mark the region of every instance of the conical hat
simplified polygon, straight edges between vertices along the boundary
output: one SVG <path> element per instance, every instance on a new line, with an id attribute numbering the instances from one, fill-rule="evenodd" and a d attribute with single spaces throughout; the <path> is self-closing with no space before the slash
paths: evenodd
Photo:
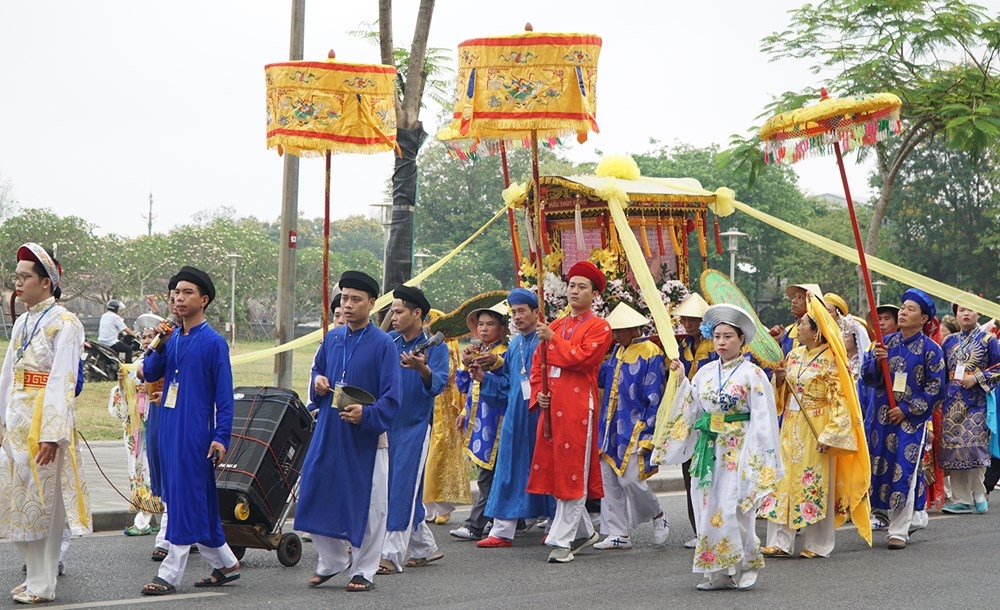
<path id="1" fill-rule="evenodd" d="M 671 315 L 682 317 L 703 318 L 705 311 L 709 308 L 709 304 L 696 292 L 692 292 L 689 297 L 680 302 L 676 307 L 671 310 Z"/>
<path id="2" fill-rule="evenodd" d="M 624 302 L 620 302 L 608 316 L 606 320 L 612 330 L 617 330 L 640 327 L 644 326 L 650 322 L 648 318 L 635 310 Z"/>
<path id="3" fill-rule="evenodd" d="M 489 311 L 499 314 L 504 319 L 508 318 L 510 309 L 505 298 L 504 300 L 488 308 L 477 308 L 470 312 L 466 318 L 467 326 L 472 333 L 475 333 L 478 325 L 478 318 L 481 313 Z"/>
<path id="4" fill-rule="evenodd" d="M 790 298 L 792 298 L 794 288 L 799 288 L 818 297 L 822 303 L 824 295 L 823 292 L 818 284 L 810 283 L 803 283 L 801 284 L 792 284 L 786 287 L 786 295 Z"/>

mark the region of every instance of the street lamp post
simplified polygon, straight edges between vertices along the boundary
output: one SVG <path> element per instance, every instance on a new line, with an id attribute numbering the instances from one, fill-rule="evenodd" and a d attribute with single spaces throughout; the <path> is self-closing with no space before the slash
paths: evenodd
<path id="1" fill-rule="evenodd" d="M 749 235 L 740 231 L 734 227 L 719 235 L 720 237 L 724 237 L 728 239 L 727 249 L 730 254 L 730 274 L 729 274 L 731 281 L 735 282 L 736 255 L 738 248 L 738 239 Z"/>
<path id="2" fill-rule="evenodd" d="M 887 286 L 886 282 L 880 280 L 872 281 L 872 285 L 875 289 L 876 303 L 876 307 L 880 306 L 881 294 L 882 287 Z"/>
<path id="3" fill-rule="evenodd" d="M 229 328 L 231 335 L 231 348 L 235 348 L 236 327 L 235 324 L 235 286 L 237 262 L 242 256 L 235 253 L 229 253 L 228 257 L 230 261 L 231 271 L 231 289 L 230 312 Z"/>
<path id="4" fill-rule="evenodd" d="M 426 253 L 421 251 L 422 252 L 416 252 L 413 254 L 414 262 L 414 266 L 417 273 L 422 272 L 425 261 L 429 258 L 432 258 L 432 255 Z"/>

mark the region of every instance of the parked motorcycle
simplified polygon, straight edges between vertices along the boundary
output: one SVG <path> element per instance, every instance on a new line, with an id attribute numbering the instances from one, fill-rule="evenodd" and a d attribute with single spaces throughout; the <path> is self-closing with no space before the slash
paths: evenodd
<path id="1" fill-rule="evenodd" d="M 83 363 L 84 377 L 86 381 L 117 381 L 119 368 L 124 361 L 123 354 L 97 342 L 87 340 L 85 346 Z M 119 340 L 131 346 L 135 355 L 140 353 L 140 344 L 137 338 L 123 331 L 118 336 Z"/>

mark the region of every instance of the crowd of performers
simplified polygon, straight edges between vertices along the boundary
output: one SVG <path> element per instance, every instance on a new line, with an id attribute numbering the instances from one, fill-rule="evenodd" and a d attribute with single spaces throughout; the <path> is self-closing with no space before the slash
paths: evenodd
<path id="1" fill-rule="evenodd" d="M 455 504 L 469 501 L 469 459 L 476 467 L 478 493 L 467 520 L 449 533 L 484 549 L 512 547 L 517 533 L 544 521 L 549 564 L 568 563 L 587 547 L 608 552 L 632 548 L 636 526 L 651 522 L 654 545 L 666 544 L 669 522 L 648 482 L 660 464 L 681 464 L 687 491 L 694 573 L 703 575 L 698 590 L 753 588 L 766 557 L 827 558 L 834 550 L 836 528 L 849 520 L 869 543 L 872 530 L 886 530 L 888 549 L 903 549 L 914 531 L 927 527 L 928 508 L 961 515 L 988 511 L 987 494 L 1000 476 L 986 409 L 1000 373 L 1000 347 L 990 325 L 980 327 L 978 313 L 957 305 L 940 322 L 931 296 L 911 287 L 897 305 L 880 305 L 876 314 L 885 341 L 874 344 L 867 323 L 849 313 L 845 300 L 808 283 L 788 287 L 794 323 L 771 329 L 786 356 L 778 366 L 760 367 L 747 348 L 758 330 L 752 315 L 734 305 L 710 305 L 694 293 L 670 312 L 684 328 L 678 360 L 668 361 L 656 338 L 643 334 L 652 321 L 624 302 L 603 319 L 591 309 L 607 282 L 597 266 L 583 260 L 568 269 L 568 314 L 546 325 L 535 292 L 515 287 L 502 304 L 470 312 L 467 322 L 475 340 L 459 354 L 429 340 L 425 327 L 432 305 L 420 289 L 401 285 L 393 291 L 389 333 L 371 322 L 380 285 L 363 271 L 344 271 L 333 306 L 334 322 L 313 359 L 308 397 L 317 422 L 300 477 L 295 526 L 313 541 L 319 559 L 308 585 L 315 587 L 344 572 L 348 591 L 369 591 L 378 575 L 397 574 L 444 558 L 428 523 L 447 523 Z M 205 311 L 216 295 L 211 278 L 198 268 L 184 266 L 169 282 L 174 320 L 142 331 L 144 356 L 126 369 L 111 396 L 109 411 L 123 422 L 135 503 L 140 510 L 127 535 L 153 533 L 152 514 L 163 511 L 153 559 L 163 563 L 141 593 L 161 596 L 178 590 L 189 554 L 198 548 L 213 570 L 194 586 L 216 587 L 240 578 L 240 563 L 224 539 L 213 472 L 228 450 L 233 412 L 232 375 L 226 341 L 205 322 Z M 0 537 L 13 538 L 26 564 L 26 580 L 11 592 L 14 601 L 32 603 L 54 600 L 64 534 L 90 530 L 90 508 L 75 436 L 74 398 L 79 392 L 83 327 L 58 303 L 61 268 L 49 252 L 30 242 L 19 249 L 15 287 L 28 312 L 17 320 L 1 373 Z M 758 517 L 768 521 L 763 545 L 754 531 Z"/>

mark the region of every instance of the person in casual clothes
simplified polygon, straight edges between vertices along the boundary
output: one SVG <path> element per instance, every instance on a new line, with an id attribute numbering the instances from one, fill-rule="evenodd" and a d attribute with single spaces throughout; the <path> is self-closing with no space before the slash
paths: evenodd
<path id="1" fill-rule="evenodd" d="M 0 538 L 10 539 L 26 564 L 26 580 L 11 591 L 13 600 L 20 603 L 36 603 L 54 600 L 64 531 L 68 526 L 74 535 L 84 535 L 92 530 L 89 496 L 75 441 L 75 399 L 84 332 L 79 320 L 58 303 L 62 269 L 50 252 L 35 243 L 27 243 L 18 248 L 14 285 L 16 298 L 28 308 L 15 322 L 0 374 L 0 447 L 6 458 L 0 471 Z"/>
<path id="2" fill-rule="evenodd" d="M 904 549 L 911 530 L 926 527 L 926 489 L 921 460 L 926 441 L 926 424 L 945 395 L 946 367 L 941 348 L 921 331 L 935 314 L 936 308 L 931 297 L 922 291 L 911 288 L 904 293 L 898 316 L 899 332 L 884 336 L 884 344 L 875 344 L 863 361 L 861 378 L 871 397 L 871 404 L 866 413 L 865 427 L 872 463 L 871 503 L 873 510 L 884 510 L 888 518 L 888 549 Z M 890 404 L 886 388 L 881 361 L 888 359 L 895 407 Z"/>
<path id="3" fill-rule="evenodd" d="M 552 548 L 548 559 L 549 563 L 565 563 L 574 560 L 574 554 L 599 540 L 586 507 L 587 498 L 600 499 L 603 495 L 596 441 L 599 410 L 597 378 L 601 363 L 612 341 L 610 328 L 605 320 L 594 314 L 592 304 L 595 296 L 603 292 L 606 285 L 606 276 L 592 263 L 583 260 L 569 268 L 568 297 L 571 313 L 549 325 L 540 325 L 537 331 L 540 343 L 532 363 L 531 388 L 535 401 L 531 407 L 543 409 L 527 489 L 530 493 L 555 495 L 556 509 L 545 543 Z M 543 391 L 543 375 L 547 385 L 547 391 Z"/>
<path id="4" fill-rule="evenodd" d="M 317 567 L 308 584 L 314 587 L 326 582 L 342 571 L 351 569 L 352 575 L 347 591 L 368 591 L 373 589 L 385 535 L 388 494 L 388 430 L 397 416 L 400 402 L 400 376 L 399 355 L 391 338 L 369 320 L 380 286 L 371 276 L 359 271 L 345 271 L 340 279 L 342 309 L 346 325 L 332 329 L 326 334 L 314 359 L 311 375 L 310 397 L 318 410 L 316 426 L 303 466 L 296 512 L 296 527 L 312 534 L 318 557 Z M 358 387 L 375 398 L 370 405 L 354 404 L 339 408 L 333 400 L 335 392 L 342 392 L 345 386 Z"/>
<path id="5" fill-rule="evenodd" d="M 132 346 L 119 339 L 119 335 L 123 332 L 131 336 L 135 336 L 134 332 L 128 328 L 123 319 L 118 313 L 122 305 L 120 301 L 114 299 L 107 302 L 106 309 L 100 320 L 98 337 L 97 342 L 117 352 L 123 352 L 125 356 L 125 363 L 131 363 L 133 359 L 133 351 Z"/>
<path id="6" fill-rule="evenodd" d="M 170 546 L 168 555 L 160 565 L 157 576 L 140 591 L 146 595 L 173 594 L 182 580 L 191 546 L 197 544 L 200 552 L 212 568 L 211 575 L 194 583 L 198 587 L 217 587 L 240 578 L 239 562 L 226 542 L 222 527 L 215 481 L 215 467 L 224 460 L 230 440 L 234 404 L 232 375 L 228 343 L 205 320 L 205 311 L 215 297 L 215 286 L 208 274 L 194 267 L 184 266 L 175 276 L 175 309 L 182 322 L 143 362 L 143 379 L 148 382 L 164 381 L 164 392 L 157 433 L 162 498 L 170 506 L 170 520 L 167 535 Z"/>
<path id="7" fill-rule="evenodd" d="M 663 351 L 643 334 L 643 327 L 651 323 L 649 319 L 622 302 L 606 317 L 617 347 L 601 367 L 598 384 L 603 390 L 598 439 L 604 495 L 601 505 L 601 532 L 608 536 L 593 547 L 600 550 L 632 549 L 630 526 L 652 521 L 654 545 L 665 545 L 670 526 L 657 498 L 645 481 L 659 470 L 650 463 L 654 427 L 666 380 L 666 369 Z"/>

